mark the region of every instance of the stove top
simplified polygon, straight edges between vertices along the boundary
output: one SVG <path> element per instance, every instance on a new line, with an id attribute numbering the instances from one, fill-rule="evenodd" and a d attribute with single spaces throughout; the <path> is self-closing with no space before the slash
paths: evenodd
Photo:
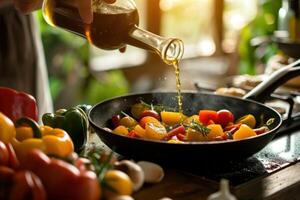
<path id="1" fill-rule="evenodd" d="M 182 168 L 183 171 L 190 174 L 203 177 L 204 179 L 208 179 L 214 181 L 218 181 L 222 178 L 228 179 L 233 186 L 239 185 L 243 183 L 247 182 L 253 179 L 269 175 L 277 171 L 294 164 L 300 160 L 300 130 L 298 131 L 294 131 L 290 134 L 282 135 L 277 137 L 271 142 L 262 150 L 260 152 L 245 160 L 230 161 L 226 163 L 203 163 L 196 166 L 187 166 L 187 168 Z"/>
<path id="2" fill-rule="evenodd" d="M 300 114 L 299 93 L 292 93 L 281 95 L 273 95 L 272 100 L 273 102 L 269 105 L 275 105 L 278 110 L 278 105 L 286 105 L 282 107 L 279 106 L 280 110 L 284 110 L 282 114 L 284 120 L 282 125 L 275 137 L 266 147 L 259 152 L 248 159 L 242 160 L 231 161 L 224 163 L 202 163 L 192 166 L 188 166 L 180 168 L 184 173 L 193 174 L 191 175 L 200 176 L 205 179 L 219 182 L 221 178 L 225 178 L 229 180 L 232 186 L 236 186 L 257 178 L 265 177 L 294 164 L 300 161 Z M 274 104 L 274 100 L 278 104 Z"/>

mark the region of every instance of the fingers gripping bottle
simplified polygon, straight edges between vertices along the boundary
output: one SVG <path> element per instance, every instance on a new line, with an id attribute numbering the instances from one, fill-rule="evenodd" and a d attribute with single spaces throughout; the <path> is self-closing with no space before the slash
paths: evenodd
<path id="1" fill-rule="evenodd" d="M 87 39 L 92 44 L 104 50 L 112 50 L 121 48 L 127 45 L 131 45 L 157 53 L 167 64 L 172 64 L 180 59 L 183 54 L 183 45 L 182 41 L 176 38 L 165 38 L 154 34 L 138 27 L 139 23 L 139 17 L 137 8 L 133 0 L 116 0 L 116 2 L 112 4 L 105 3 L 103 0 L 92 0 L 93 22 L 89 24 L 84 23 L 81 18 L 75 0 L 45 0 L 43 6 L 43 16 L 47 23 L 53 26 L 62 28 Z"/>

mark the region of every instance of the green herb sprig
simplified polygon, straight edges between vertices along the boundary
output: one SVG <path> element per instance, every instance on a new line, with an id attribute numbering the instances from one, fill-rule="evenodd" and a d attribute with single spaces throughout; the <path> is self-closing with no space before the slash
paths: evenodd
<path id="1" fill-rule="evenodd" d="M 198 132 L 202 134 L 203 136 L 207 136 L 209 134 L 210 130 L 210 129 L 203 125 L 195 121 L 193 121 L 186 127 L 193 129 Z"/>
<path id="2" fill-rule="evenodd" d="M 175 111 L 175 109 L 170 107 L 159 104 L 155 105 L 151 104 L 153 103 L 149 104 L 147 103 L 141 100 L 140 99 L 141 104 L 147 108 L 148 109 L 154 110 L 159 113 L 163 111 Z"/>
<path id="3" fill-rule="evenodd" d="M 84 157 L 90 160 L 90 161 L 94 168 L 94 170 L 97 175 L 99 183 L 101 183 L 103 182 L 103 178 L 106 172 L 109 170 L 113 168 L 112 162 L 111 162 L 113 158 L 115 155 L 114 151 L 110 151 L 107 157 L 107 153 L 100 147 L 98 147 L 93 145 L 93 146 L 86 150 L 83 156 Z M 104 155 L 104 159 L 103 157 Z"/>

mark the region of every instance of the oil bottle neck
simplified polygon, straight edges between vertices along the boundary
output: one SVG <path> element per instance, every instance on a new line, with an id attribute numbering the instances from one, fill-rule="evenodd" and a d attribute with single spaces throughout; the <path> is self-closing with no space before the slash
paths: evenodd
<path id="1" fill-rule="evenodd" d="M 142 29 L 136 26 L 135 27 L 131 32 L 128 39 L 128 44 L 141 48 L 152 51 L 158 54 L 164 62 L 170 65 L 176 62 L 182 58 L 184 52 L 184 48 L 183 43 L 182 41 L 176 38 L 167 38 L 163 37 Z"/>

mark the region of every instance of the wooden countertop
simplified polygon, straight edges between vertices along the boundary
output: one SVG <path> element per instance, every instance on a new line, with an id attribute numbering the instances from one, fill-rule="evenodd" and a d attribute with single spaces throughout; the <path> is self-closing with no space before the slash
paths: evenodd
<path id="1" fill-rule="evenodd" d="M 176 170 L 171 170 L 165 169 L 165 177 L 161 183 L 152 185 L 147 185 L 141 190 L 132 196 L 137 200 L 156 200 L 164 197 L 168 197 L 174 200 L 207 200 L 208 195 L 217 191 L 219 183 L 212 181 L 180 171 Z M 300 200 L 300 164 L 299 162 L 295 164 L 270 175 L 250 181 L 244 184 L 233 187 L 231 187 L 231 192 L 240 200 L 260 199 L 273 200 Z"/>
<path id="2" fill-rule="evenodd" d="M 206 200 L 209 195 L 219 190 L 219 182 L 206 179 L 203 177 L 175 169 L 168 169 L 164 168 L 165 172 L 165 177 L 159 184 L 150 184 L 146 185 L 139 191 L 133 194 L 134 200 L 157 200 L 164 197 L 168 197 L 174 200 Z M 231 192 L 236 196 L 238 200 L 257 200 L 261 199 L 268 200 L 300 200 L 300 163 L 298 159 L 298 162 L 273 173 L 251 180 L 245 183 L 230 187 Z M 107 148 L 99 139 L 96 134 L 90 134 L 89 141 L 102 146 L 103 148 Z"/>

